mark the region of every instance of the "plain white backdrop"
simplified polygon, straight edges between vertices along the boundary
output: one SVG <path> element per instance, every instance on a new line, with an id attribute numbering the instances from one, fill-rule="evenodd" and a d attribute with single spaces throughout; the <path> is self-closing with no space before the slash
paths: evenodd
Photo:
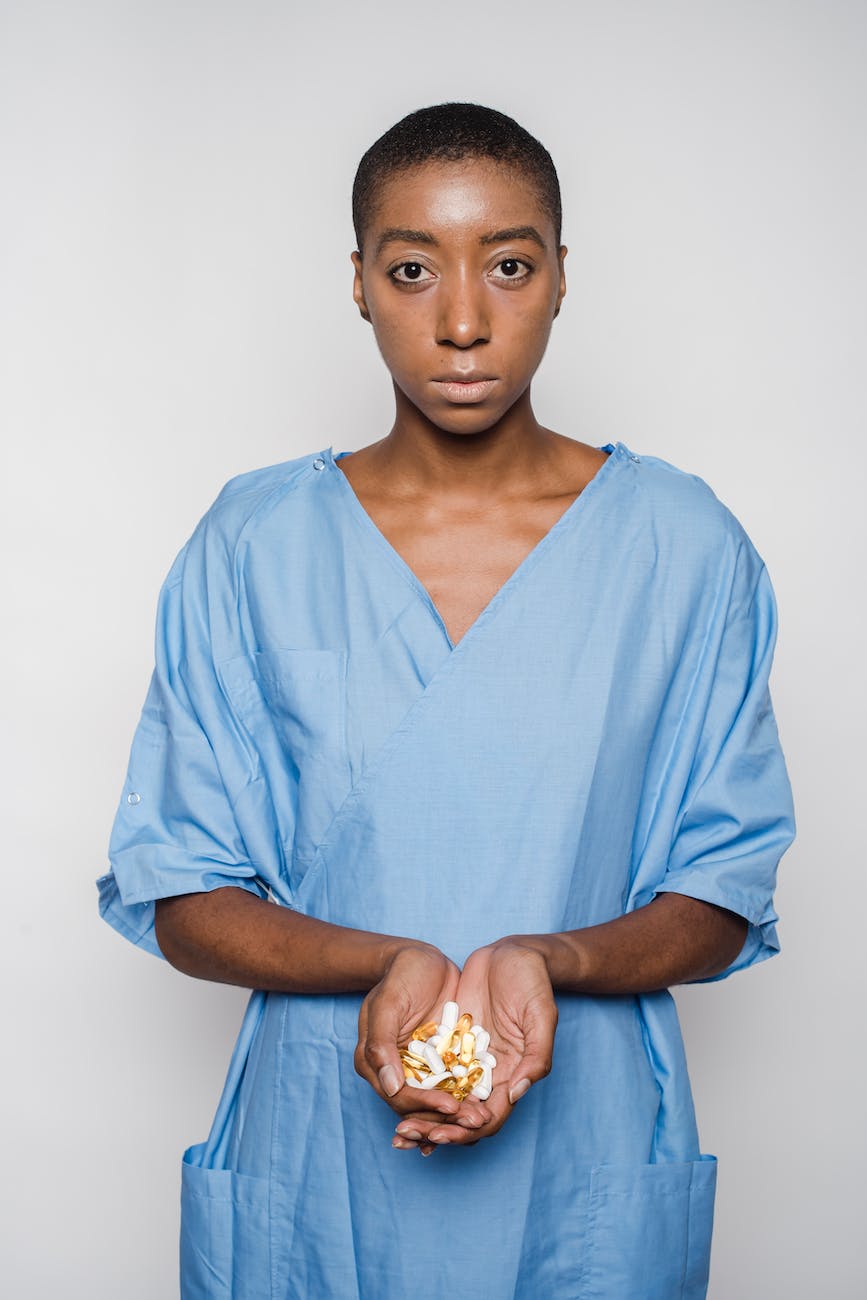
<path id="1" fill-rule="evenodd" d="M 703 476 L 748 529 L 777 590 L 781 626 L 771 692 L 796 799 L 798 838 L 780 868 L 781 956 L 722 984 L 678 990 L 703 1142 L 721 1160 L 710 1300 L 851 1300 L 864 1294 L 864 819 L 865 305 L 867 5 L 769 0 L 498 4 L 494 6 L 155 0 L 0 5 L 0 367 L 3 434 L 3 859 L 2 1290 L 17 1299 L 168 1300 L 175 1296 L 180 1151 L 206 1136 L 242 1011 L 243 992 L 197 983 L 135 951 L 97 918 L 94 878 L 105 870 L 108 836 L 150 670 L 156 594 L 172 559 L 228 476 L 317 449 L 353 450 L 385 434 L 391 415 L 390 382 L 350 298 L 350 187 L 359 155 L 391 122 L 420 105 L 467 98 L 508 111 L 548 145 L 562 177 L 569 291 L 534 389 L 538 416 L 555 429 L 598 446 L 615 439 Z"/>

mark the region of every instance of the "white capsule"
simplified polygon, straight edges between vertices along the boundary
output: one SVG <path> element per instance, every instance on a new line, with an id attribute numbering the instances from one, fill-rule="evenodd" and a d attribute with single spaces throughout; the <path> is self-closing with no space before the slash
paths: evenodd
<path id="1" fill-rule="evenodd" d="M 442 1015 L 442 1022 L 444 1027 L 449 1030 L 453 1030 L 457 1024 L 459 1013 L 458 1003 L 450 1001 L 444 1004 Z"/>
<path id="2" fill-rule="evenodd" d="M 472 1088 L 471 1095 L 483 1101 L 487 1100 L 490 1095 L 492 1090 L 490 1086 L 481 1082 Z"/>
<path id="3" fill-rule="evenodd" d="M 420 1089 L 429 1090 L 435 1087 L 445 1079 L 449 1077 L 448 1072 L 441 1069 L 438 1074 L 432 1074 L 426 1077 L 417 1083 L 410 1085 Z"/>
<path id="4" fill-rule="evenodd" d="M 461 1064 L 456 1064 L 451 1067 L 451 1074 L 456 1078 L 462 1078 L 467 1076 L 469 1068 Z"/>
<path id="5" fill-rule="evenodd" d="M 476 1025 L 471 1028 L 471 1032 L 475 1035 L 475 1046 L 476 1054 L 486 1051 L 490 1042 L 490 1034 L 480 1026 Z"/>
<path id="6" fill-rule="evenodd" d="M 486 1100 L 492 1090 L 493 1085 L 491 1068 L 484 1064 L 482 1067 L 483 1072 L 482 1076 L 472 1091 L 473 1095 L 480 1096 L 482 1100 Z M 476 1088 L 481 1089 L 483 1094 L 476 1092 Z"/>
<path id="7" fill-rule="evenodd" d="M 435 1048 L 429 1042 L 424 1045 L 423 1055 L 434 1074 L 443 1073 L 444 1069 L 444 1062 Z"/>
<path id="8" fill-rule="evenodd" d="M 493 1069 L 497 1063 L 497 1058 L 491 1053 L 484 1050 L 480 1051 L 476 1050 L 476 1059 L 483 1065 Z"/>
<path id="9" fill-rule="evenodd" d="M 420 1040 L 411 1040 L 408 1046 L 409 1051 L 419 1056 L 423 1056 L 426 1043 Z"/>

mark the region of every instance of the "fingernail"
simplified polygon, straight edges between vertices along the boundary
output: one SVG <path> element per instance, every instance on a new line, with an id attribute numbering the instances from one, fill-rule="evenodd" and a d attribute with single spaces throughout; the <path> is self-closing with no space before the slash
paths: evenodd
<path id="1" fill-rule="evenodd" d="M 441 1144 L 448 1144 L 449 1139 L 442 1130 L 432 1130 L 429 1134 L 429 1140 Z"/>
<path id="2" fill-rule="evenodd" d="M 514 1103 L 525 1095 L 531 1085 L 531 1081 L 525 1078 L 521 1080 L 510 1089 L 509 1096 L 510 1105 Z"/>
<path id="3" fill-rule="evenodd" d="M 434 1148 L 427 1149 L 420 1148 L 422 1156 L 427 1157 L 433 1154 Z"/>
<path id="4" fill-rule="evenodd" d="M 392 1146 L 396 1149 L 409 1149 L 413 1144 L 407 1141 L 404 1141 L 401 1137 L 395 1136 L 392 1140 Z"/>
<path id="5" fill-rule="evenodd" d="M 384 1092 L 389 1096 L 393 1096 L 400 1090 L 402 1083 L 394 1066 L 388 1063 L 379 1070 L 379 1080 Z"/>
<path id="6" fill-rule="evenodd" d="M 414 1140 L 420 1140 L 422 1136 L 416 1129 L 399 1127 L 396 1130 L 397 1134 L 402 1137 Z"/>

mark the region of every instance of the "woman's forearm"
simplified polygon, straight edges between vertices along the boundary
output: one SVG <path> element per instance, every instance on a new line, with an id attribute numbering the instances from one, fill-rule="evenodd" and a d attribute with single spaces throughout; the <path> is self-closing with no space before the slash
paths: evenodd
<path id="1" fill-rule="evenodd" d="M 663 893 L 647 905 L 609 922 L 579 930 L 551 934 L 509 936 L 514 941 L 539 951 L 545 959 L 554 991 L 574 993 L 624 995 L 655 991 L 717 974 L 735 960 L 744 945 L 748 926 L 745 919 L 725 909 L 677 893 Z"/>
<path id="2" fill-rule="evenodd" d="M 157 900 L 155 925 L 157 941 L 164 956 L 174 967 L 194 977 L 250 988 L 301 994 L 322 993 L 367 992 L 379 982 L 397 952 L 409 946 L 423 947 L 417 941 L 338 926 L 261 899 L 247 890 L 231 886 L 210 891 Z"/>

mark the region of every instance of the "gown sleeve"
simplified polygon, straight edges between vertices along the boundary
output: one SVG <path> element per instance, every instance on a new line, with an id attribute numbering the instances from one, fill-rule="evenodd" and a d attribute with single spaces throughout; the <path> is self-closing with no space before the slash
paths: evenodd
<path id="1" fill-rule="evenodd" d="M 678 892 L 728 909 L 749 920 L 748 934 L 739 956 L 721 972 L 694 983 L 717 981 L 775 954 L 779 949 L 773 898 L 778 862 L 796 834 L 792 795 L 769 690 L 769 679 L 777 633 L 777 604 L 766 568 L 747 540 L 740 552 L 720 634 L 709 637 L 710 647 L 703 669 L 706 679 L 697 693 L 705 712 L 698 731 L 698 741 L 665 873 L 655 892 Z"/>
<path id="2" fill-rule="evenodd" d="M 161 956 L 154 930 L 155 899 L 235 885 L 264 897 L 267 892 L 249 860 L 217 757 L 231 726 L 221 709 L 222 697 L 211 656 L 204 566 L 189 559 L 202 548 L 199 529 L 178 555 L 160 591 L 156 621 L 155 666 L 132 744 L 127 775 L 108 845 L 111 870 L 98 880 L 100 914 L 121 934 L 154 955 Z"/>

